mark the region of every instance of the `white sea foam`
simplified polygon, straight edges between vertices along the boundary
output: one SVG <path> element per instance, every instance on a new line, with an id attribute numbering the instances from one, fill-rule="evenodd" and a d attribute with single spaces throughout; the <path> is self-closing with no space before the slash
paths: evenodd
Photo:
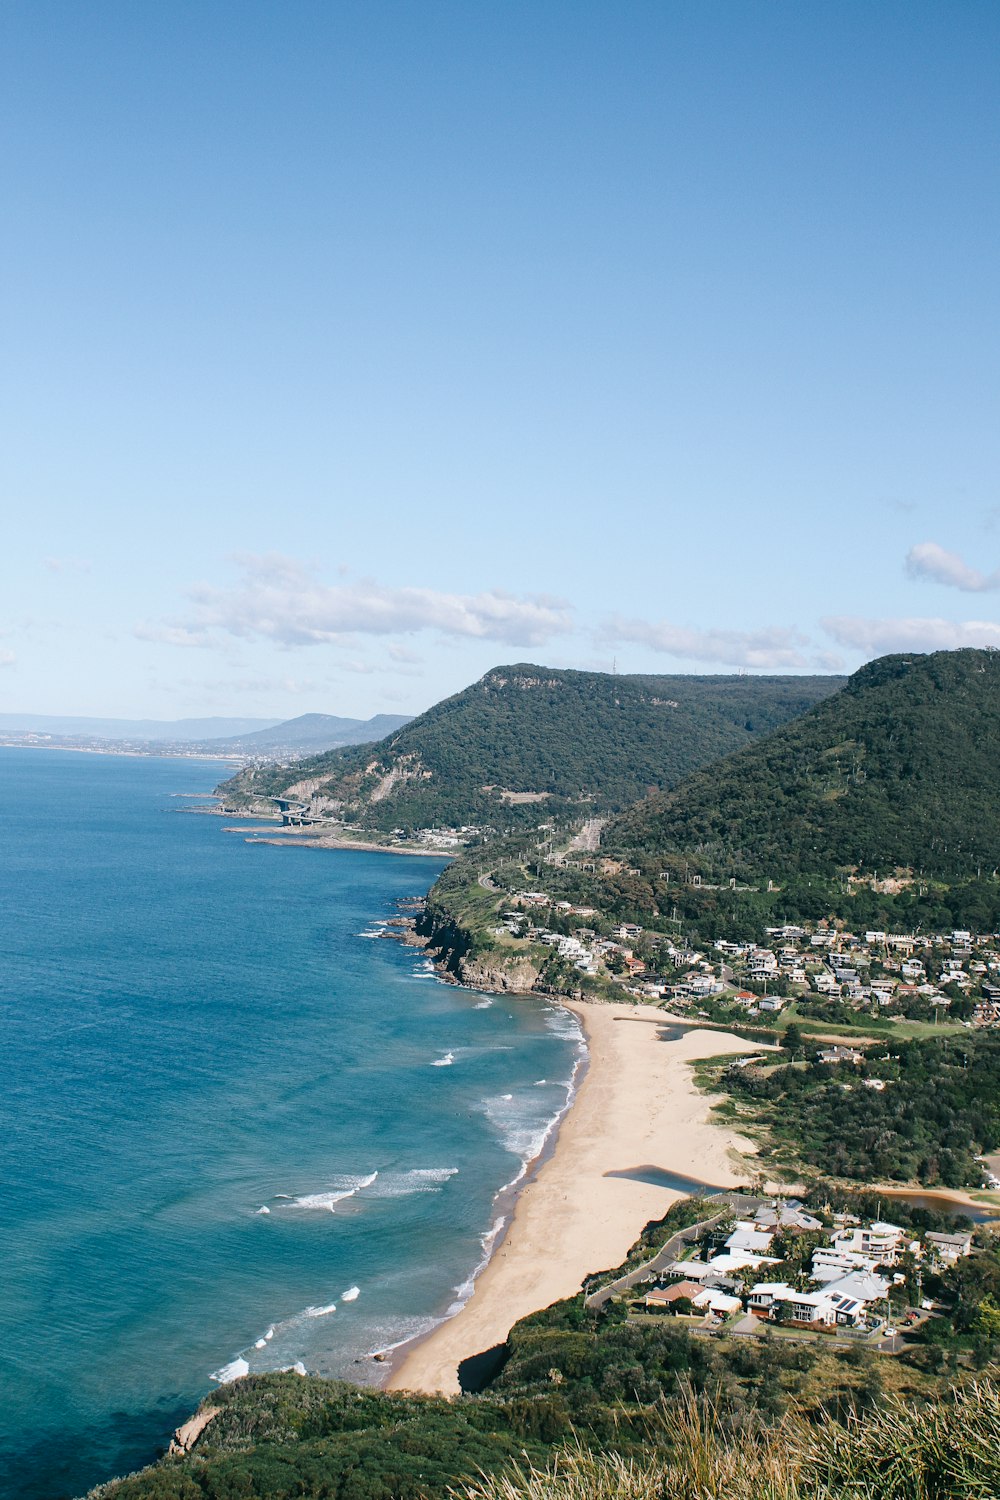
<path id="1" fill-rule="evenodd" d="M 316 1210 L 325 1209 L 335 1213 L 336 1204 L 371 1186 L 378 1177 L 378 1170 L 364 1177 L 353 1176 L 342 1176 L 334 1179 L 334 1185 L 326 1191 L 298 1196 L 291 1200 L 290 1207 Z"/>
<path id="2" fill-rule="evenodd" d="M 360 1296 L 360 1288 L 355 1285 L 342 1292 L 341 1297 L 342 1302 L 353 1302 Z"/>
<path id="3" fill-rule="evenodd" d="M 460 1311 L 472 1294 L 476 1281 L 491 1259 L 498 1237 L 506 1226 L 507 1220 L 503 1215 L 495 1218 L 490 1227 L 481 1238 L 481 1258 L 469 1276 L 460 1284 L 454 1288 L 456 1298 L 447 1310 L 446 1317 L 452 1317 Z"/>
<path id="4" fill-rule="evenodd" d="M 485 1099 L 480 1107 L 499 1137 L 506 1150 L 521 1158 L 523 1166 L 538 1156 L 557 1117 L 539 1119 L 538 1114 L 526 1101 L 516 1100 L 513 1095 L 507 1094 Z"/>
<path id="5" fill-rule="evenodd" d="M 336 1312 L 336 1304 L 332 1303 L 324 1306 L 311 1306 L 304 1309 L 304 1315 L 313 1318 L 323 1317 Z"/>
<path id="6" fill-rule="evenodd" d="M 264 1204 L 255 1211 L 255 1215 L 269 1215 L 271 1211 L 269 1207 Z"/>
<path id="7" fill-rule="evenodd" d="M 266 1339 L 262 1337 L 255 1341 L 254 1346 L 255 1349 L 262 1349 L 266 1347 L 267 1341 Z"/>
<path id="8" fill-rule="evenodd" d="M 499 1191 L 503 1193 L 517 1186 L 526 1174 L 529 1166 L 539 1156 L 568 1109 L 574 1097 L 578 1075 L 584 1058 L 582 1054 L 574 1064 L 570 1078 L 564 1086 L 567 1098 L 560 1108 L 548 1118 L 540 1120 L 536 1112 L 538 1104 L 524 1095 L 518 1096 L 506 1094 L 483 1100 L 480 1107 L 496 1131 L 506 1149 L 521 1159 L 521 1168 L 514 1178 Z"/>
<path id="9" fill-rule="evenodd" d="M 458 1167 L 414 1169 L 400 1173 L 384 1173 L 380 1175 L 377 1185 L 371 1196 L 382 1198 L 398 1198 L 437 1190 L 445 1182 L 458 1172 Z"/>
<path id="10" fill-rule="evenodd" d="M 265 1341 L 270 1341 L 274 1336 L 275 1330 L 273 1326 L 269 1327 L 264 1336 Z"/>
<path id="11" fill-rule="evenodd" d="M 493 1006 L 493 999 L 485 998 L 476 1003 L 474 1007 L 475 1010 L 484 1010 Z"/>
<path id="12" fill-rule="evenodd" d="M 563 1039 L 575 1041 L 581 1050 L 585 1050 L 586 1045 L 583 1029 L 577 1017 L 571 1012 L 559 1006 L 548 1006 L 546 1010 L 546 1026 L 553 1033 Z"/>
<path id="13" fill-rule="evenodd" d="M 536 1087 L 547 1086 L 547 1080 L 543 1078 L 538 1080 L 537 1080 L 534 1086 Z"/>
<path id="14" fill-rule="evenodd" d="M 416 1318 L 395 1320 L 391 1332 L 398 1335 L 392 1342 L 381 1342 L 369 1348 L 367 1352 L 369 1357 L 378 1354 L 388 1355 L 404 1345 L 424 1335 L 445 1321 L 445 1316 L 430 1318 Z M 390 1332 L 388 1328 L 383 1331 L 387 1337 Z"/>
<path id="15" fill-rule="evenodd" d="M 211 1374 L 209 1378 L 220 1384 L 229 1383 L 249 1374 L 249 1364 L 245 1358 L 238 1357 Z"/>
<path id="16" fill-rule="evenodd" d="M 444 1056 L 434 1061 L 431 1066 L 440 1067 L 451 1066 L 455 1060 L 455 1054 L 449 1050 Z"/>

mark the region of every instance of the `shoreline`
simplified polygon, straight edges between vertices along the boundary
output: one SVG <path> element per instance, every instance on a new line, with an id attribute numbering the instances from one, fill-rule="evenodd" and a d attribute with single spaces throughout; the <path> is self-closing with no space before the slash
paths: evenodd
<path id="1" fill-rule="evenodd" d="M 0 741 L 0 749 L 55 751 L 140 759 L 159 759 L 182 760 L 240 767 L 245 763 L 230 755 L 213 755 L 209 753 L 188 754 L 184 752 L 152 749 L 145 750 L 77 745 L 23 744 Z"/>
<path id="2" fill-rule="evenodd" d="M 322 836 L 311 838 L 293 832 L 284 838 L 274 832 L 265 836 L 247 836 L 245 830 L 235 826 L 222 830 L 227 833 L 244 834 L 244 842 L 251 844 L 265 844 L 277 847 L 308 848 L 327 852 L 341 850 L 361 852 L 371 852 L 420 857 L 428 857 L 451 862 L 457 857 L 453 852 L 423 848 L 412 848 L 354 840 L 329 839 Z"/>
<path id="3" fill-rule="evenodd" d="M 1000 1192 L 988 1189 L 957 1189 L 953 1188 L 876 1184 L 871 1186 L 865 1186 L 859 1190 L 892 1198 L 894 1197 L 912 1201 L 918 1198 L 927 1199 L 933 1209 L 942 1204 L 942 1212 L 951 1206 L 959 1213 L 965 1210 L 986 1214 L 994 1219 L 1000 1219 Z"/>
<path id="4" fill-rule="evenodd" d="M 588 1060 L 571 1101 L 550 1137 L 551 1144 L 519 1180 L 512 1213 L 462 1307 L 427 1333 L 393 1351 L 384 1388 L 425 1393 L 459 1393 L 458 1365 L 501 1344 L 517 1320 L 579 1291 L 585 1275 L 620 1264 L 648 1221 L 659 1217 L 686 1192 L 612 1174 L 648 1167 L 725 1187 L 747 1180 L 745 1160 L 756 1152 L 752 1141 L 709 1119 L 714 1099 L 697 1088 L 690 1064 L 704 1057 L 762 1049 L 730 1033 L 687 1027 L 681 1036 L 659 1035 L 676 1023 L 663 1013 L 638 1004 L 597 1004 L 559 999 L 583 1026 Z"/>

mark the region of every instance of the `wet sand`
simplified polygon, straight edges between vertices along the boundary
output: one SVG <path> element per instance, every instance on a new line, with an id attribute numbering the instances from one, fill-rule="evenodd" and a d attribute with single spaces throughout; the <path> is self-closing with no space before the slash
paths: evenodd
<path id="1" fill-rule="evenodd" d="M 724 1187 L 745 1182 L 753 1171 L 753 1143 L 709 1119 L 714 1099 L 696 1088 L 690 1064 L 697 1059 L 726 1054 L 747 1055 L 760 1048 L 729 1033 L 692 1027 L 677 1036 L 667 1017 L 645 1005 L 564 1003 L 580 1018 L 588 1040 L 589 1064 L 573 1104 L 562 1124 L 553 1150 L 520 1192 L 508 1230 L 461 1311 L 405 1350 L 389 1375 L 388 1389 L 458 1393 L 458 1363 L 500 1344 L 515 1321 L 563 1297 L 575 1294 L 586 1274 L 619 1265 L 647 1222 L 662 1215 L 684 1192 L 631 1177 L 608 1175 L 647 1166 Z"/>

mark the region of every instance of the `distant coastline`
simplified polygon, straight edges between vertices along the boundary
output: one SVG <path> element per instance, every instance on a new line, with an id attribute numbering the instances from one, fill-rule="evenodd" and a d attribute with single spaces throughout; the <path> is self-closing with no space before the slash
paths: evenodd
<path id="1" fill-rule="evenodd" d="M 240 768 L 245 764 L 243 760 L 230 754 L 224 755 L 214 755 L 208 752 L 189 753 L 180 749 L 167 747 L 142 749 L 130 747 L 40 743 L 0 739 L 0 749 L 35 751 L 55 751 L 68 753 L 143 759 L 173 759 L 191 762 L 203 762 Z"/>

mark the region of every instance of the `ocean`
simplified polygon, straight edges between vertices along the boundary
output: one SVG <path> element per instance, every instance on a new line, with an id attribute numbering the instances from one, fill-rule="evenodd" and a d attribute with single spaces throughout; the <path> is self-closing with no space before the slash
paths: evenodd
<path id="1" fill-rule="evenodd" d="M 498 1194 L 521 1173 L 566 1105 L 583 1044 L 572 1016 L 539 1000 L 484 996 L 439 982 L 422 952 L 380 938 L 400 899 L 424 895 L 442 865 L 427 858 L 251 845 L 216 817 L 192 815 L 193 794 L 208 794 L 225 769 L 209 762 L 0 748 L 0 1026 L 4 1058 L 0 1113 L 0 1495 L 55 1500 L 150 1462 L 218 1376 L 290 1366 L 371 1383 L 380 1372 L 371 1355 L 428 1328 L 463 1300 L 497 1230 Z"/>

